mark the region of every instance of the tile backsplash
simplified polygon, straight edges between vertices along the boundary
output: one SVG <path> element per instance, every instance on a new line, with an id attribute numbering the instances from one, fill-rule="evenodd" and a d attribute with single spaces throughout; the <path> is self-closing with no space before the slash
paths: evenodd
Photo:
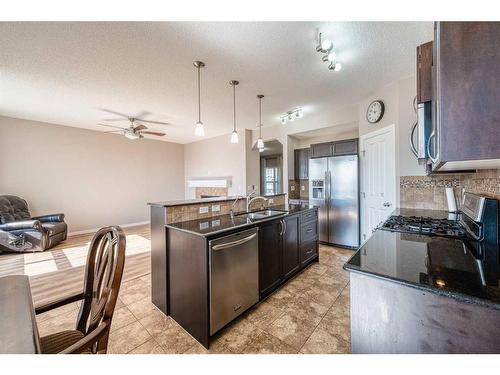
<path id="1" fill-rule="evenodd" d="M 445 188 L 450 187 L 454 188 L 455 196 L 459 197 L 463 191 L 486 195 L 500 200 L 500 169 L 495 169 L 491 170 L 481 170 L 476 173 L 466 174 L 451 174 L 431 176 L 400 176 L 400 207 L 409 208 L 416 208 L 448 210 L 445 192 Z"/>
<path id="2" fill-rule="evenodd" d="M 289 180 L 289 198 L 292 199 L 309 199 L 309 180 L 305 179 L 300 180 L 296 179 L 298 180 Z M 292 186 L 294 187 L 292 191 Z"/>
<path id="3" fill-rule="evenodd" d="M 234 198 L 221 201 L 201 203 L 178 205 L 166 207 L 166 223 L 175 223 L 185 221 L 208 218 L 222 215 L 226 215 L 230 213 L 231 208 L 233 208 L 235 212 L 241 212 L 246 210 L 246 203 L 245 198 L 241 198 L 233 205 L 235 199 Z M 284 205 L 286 200 L 286 194 L 281 194 L 272 197 L 272 202 L 268 201 L 257 200 L 253 202 L 250 208 L 253 210 L 261 208 Z M 200 209 L 206 208 L 207 212 L 200 212 Z M 218 207 L 217 211 L 212 210 Z"/>

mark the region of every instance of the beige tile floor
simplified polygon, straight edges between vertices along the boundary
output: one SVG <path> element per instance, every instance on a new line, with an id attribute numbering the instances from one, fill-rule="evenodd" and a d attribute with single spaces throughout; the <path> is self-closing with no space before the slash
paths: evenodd
<path id="1" fill-rule="evenodd" d="M 349 281 L 347 272 L 342 270 L 342 265 L 353 252 L 347 250 L 320 245 L 320 262 L 313 264 L 263 301 L 222 330 L 212 341 L 210 350 L 206 350 L 172 319 L 161 312 L 150 302 L 151 295 L 150 286 L 150 274 L 122 283 L 112 325 L 108 348 L 108 353 L 128 353 L 132 354 L 163 353 L 184 353 L 193 354 L 216 353 L 319 353 L 323 354 L 336 353 L 350 353 Z M 37 319 L 41 336 L 66 329 L 74 329 L 79 303 L 74 303 L 41 315 Z"/>

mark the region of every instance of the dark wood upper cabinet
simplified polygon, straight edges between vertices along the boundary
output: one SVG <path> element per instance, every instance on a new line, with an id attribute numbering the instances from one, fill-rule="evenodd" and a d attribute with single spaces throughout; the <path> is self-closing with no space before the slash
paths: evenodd
<path id="1" fill-rule="evenodd" d="M 308 179 L 308 173 L 310 153 L 310 148 L 305 148 L 303 149 L 298 149 L 294 150 L 294 159 L 295 179 Z"/>
<path id="2" fill-rule="evenodd" d="M 279 285 L 282 279 L 282 239 L 281 234 L 283 230 L 283 225 L 280 220 L 275 220 L 264 223 L 259 226 L 259 289 L 261 296 L 269 292 Z"/>
<path id="3" fill-rule="evenodd" d="M 498 168 L 500 164 L 500 83 L 500 22 L 436 22 L 433 56 L 433 133 L 430 146 L 434 170 L 448 170 L 478 168 Z"/>
<path id="4" fill-rule="evenodd" d="M 328 142 L 330 143 L 311 144 L 311 158 L 327 157 L 332 156 L 333 156 L 334 151 L 334 147 L 333 142 Z"/>
<path id="5" fill-rule="evenodd" d="M 431 41 L 421 45 L 417 47 L 417 103 L 423 103 L 432 100 L 432 58 L 433 42 Z"/>
<path id="6" fill-rule="evenodd" d="M 299 242 L 299 215 L 295 215 L 293 216 L 289 216 L 284 219 L 285 227 L 283 235 L 283 272 L 285 278 L 292 274 L 299 269 L 300 265 Z"/>
<path id="7" fill-rule="evenodd" d="M 358 152 L 358 139 L 347 139 L 349 140 L 336 141 L 334 144 L 334 156 L 350 155 L 359 153 Z"/>
<path id="8" fill-rule="evenodd" d="M 347 155 L 358 154 L 358 139 L 346 139 L 348 140 L 343 140 L 331 142 L 315 144 L 311 144 L 311 153 L 310 157 L 313 158 L 326 157 Z"/>

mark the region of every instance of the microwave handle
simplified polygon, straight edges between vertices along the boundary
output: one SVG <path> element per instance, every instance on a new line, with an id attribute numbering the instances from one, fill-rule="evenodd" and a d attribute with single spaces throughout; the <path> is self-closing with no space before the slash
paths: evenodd
<path id="1" fill-rule="evenodd" d="M 431 150 L 431 143 L 433 138 L 435 138 L 435 133 L 434 129 L 431 133 L 427 142 L 427 152 L 432 163 L 436 163 L 437 161 L 437 157 L 432 155 Z"/>
<path id="2" fill-rule="evenodd" d="M 418 153 L 416 147 L 414 143 L 414 135 L 418 125 L 418 120 L 416 120 L 413 125 L 409 136 L 409 141 L 410 149 L 415 156 L 416 157 L 418 158 Z"/>

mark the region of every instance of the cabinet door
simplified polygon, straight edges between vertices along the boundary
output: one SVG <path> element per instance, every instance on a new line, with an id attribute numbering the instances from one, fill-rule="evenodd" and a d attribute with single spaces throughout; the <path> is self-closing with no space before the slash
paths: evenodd
<path id="1" fill-rule="evenodd" d="M 294 175 L 295 179 L 300 179 L 301 177 L 301 154 L 300 149 L 295 149 L 294 152 Z"/>
<path id="2" fill-rule="evenodd" d="M 333 143 L 322 143 L 320 144 L 312 144 L 311 147 L 311 158 L 327 157 L 332 156 L 333 156 L 333 151 L 334 151 L 333 147 Z"/>
<path id="3" fill-rule="evenodd" d="M 298 229 L 299 231 L 299 214 L 294 216 L 289 216 L 284 219 L 285 226 L 283 236 L 283 273 L 285 278 L 290 275 L 298 269 L 300 265 L 299 242 Z"/>
<path id="4" fill-rule="evenodd" d="M 433 41 L 421 45 L 417 47 L 417 103 L 423 103 L 432 100 L 432 57 Z"/>
<path id="5" fill-rule="evenodd" d="M 259 290 L 261 295 L 265 294 L 270 291 L 281 282 L 282 276 L 282 239 L 281 234 L 284 228 L 280 220 L 274 220 L 272 221 L 261 224 L 259 228 Z"/>
<path id="6" fill-rule="evenodd" d="M 302 164 L 301 173 L 301 179 L 308 179 L 309 157 L 310 159 L 310 149 L 308 148 L 306 149 L 302 149 L 301 152 L 301 166 Z"/>
<path id="7" fill-rule="evenodd" d="M 358 152 L 358 139 L 350 139 L 348 140 L 344 140 L 336 142 L 335 143 L 335 150 L 334 154 L 335 156 L 348 155 L 357 154 Z"/>
<path id="8" fill-rule="evenodd" d="M 436 24 L 434 45 L 435 93 L 434 97 L 436 118 L 434 119 L 435 141 L 437 145 L 434 155 L 437 159 L 436 166 L 443 162 L 491 159 L 500 159 L 500 120 L 498 108 L 500 101 L 500 87 L 498 83 L 500 76 L 500 22 L 439 22 Z"/>

